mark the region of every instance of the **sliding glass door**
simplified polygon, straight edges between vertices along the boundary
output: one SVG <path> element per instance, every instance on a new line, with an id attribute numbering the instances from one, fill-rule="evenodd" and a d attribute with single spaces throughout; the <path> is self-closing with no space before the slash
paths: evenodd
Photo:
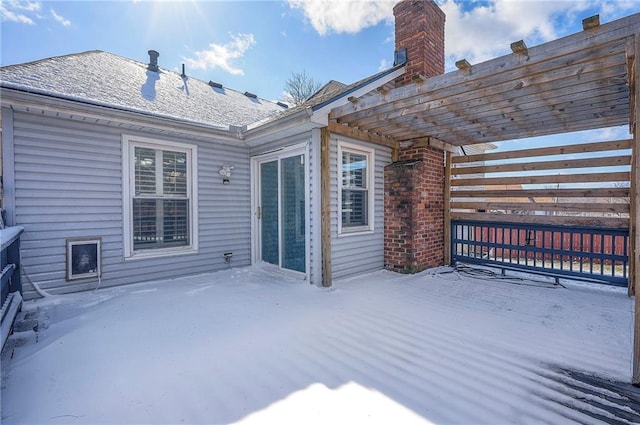
<path id="1" fill-rule="evenodd" d="M 305 153 L 298 153 L 286 156 L 282 155 L 272 158 L 265 159 L 257 162 L 258 179 L 257 184 L 258 189 L 257 198 L 257 232 L 258 259 L 277 266 L 283 269 L 306 273 L 306 223 L 305 180 Z"/>

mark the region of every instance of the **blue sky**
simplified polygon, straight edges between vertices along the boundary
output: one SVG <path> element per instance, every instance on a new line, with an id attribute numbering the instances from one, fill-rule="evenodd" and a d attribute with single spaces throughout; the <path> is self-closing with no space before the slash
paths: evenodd
<path id="1" fill-rule="evenodd" d="M 187 74 L 206 81 L 214 80 L 234 89 L 253 92 L 264 98 L 275 100 L 281 98 L 284 81 L 294 72 L 305 70 L 318 81 L 326 82 L 332 79 L 350 83 L 390 66 L 393 60 L 393 1 L 329 1 L 323 0 L 239 1 L 58 1 L 0 0 L 2 42 L 0 56 L 2 65 L 26 62 L 48 57 L 98 49 L 144 62 L 148 60 L 147 49 L 160 51 L 159 66 L 178 71 L 186 64 Z M 446 39 L 447 68 L 452 70 L 454 61 L 463 58 L 475 63 L 508 53 L 510 42 L 522 39 L 530 46 L 581 30 L 581 19 L 599 13 L 602 23 L 640 11 L 640 0 L 513 1 L 501 0 L 462 1 L 438 0 L 447 15 Z"/>
<path id="2" fill-rule="evenodd" d="M 396 1 L 376 0 L 329 1 L 325 0 L 240 1 L 147 1 L 141 0 L 67 1 L 0 0 L 1 40 L 0 62 L 3 66 L 89 50 L 102 50 L 143 62 L 148 62 L 147 49 L 160 51 L 159 65 L 178 72 L 185 63 L 187 75 L 207 81 L 213 80 L 240 91 L 249 91 L 269 100 L 282 99 L 284 82 L 292 73 L 304 70 L 315 79 L 325 83 L 332 79 L 349 84 L 388 67 L 392 64 L 394 48 L 392 8 Z M 640 11 L 640 0 L 436 0 L 446 14 L 446 69 L 453 70 L 455 61 L 464 57 L 472 64 L 510 53 L 509 43 L 522 39 L 531 47 L 579 31 L 583 18 L 598 14 L 602 24 Z M 561 143 L 628 137 L 627 129 L 617 128 L 586 134 L 570 135 L 555 139 Z M 527 147 L 549 143 L 546 139 L 527 142 Z"/>

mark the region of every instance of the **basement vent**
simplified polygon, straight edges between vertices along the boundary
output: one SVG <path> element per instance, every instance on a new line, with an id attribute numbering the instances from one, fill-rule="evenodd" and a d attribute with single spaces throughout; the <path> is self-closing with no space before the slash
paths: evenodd
<path id="1" fill-rule="evenodd" d="M 221 84 L 213 81 L 209 81 L 208 83 L 211 87 L 216 88 L 221 88 L 224 86 Z"/>
<path id="2" fill-rule="evenodd" d="M 281 102 L 277 102 L 277 105 L 282 107 L 284 108 L 288 108 L 289 106 L 285 103 Z"/>
<path id="3" fill-rule="evenodd" d="M 257 95 L 249 92 L 245 92 L 244 95 L 250 98 L 257 98 Z"/>

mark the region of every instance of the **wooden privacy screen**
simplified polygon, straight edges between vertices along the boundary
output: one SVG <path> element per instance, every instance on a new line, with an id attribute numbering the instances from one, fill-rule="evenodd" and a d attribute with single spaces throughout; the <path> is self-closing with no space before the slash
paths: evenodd
<path id="1" fill-rule="evenodd" d="M 524 224 L 597 227 L 615 229 L 629 229 L 630 240 L 634 241 L 635 221 L 633 190 L 635 180 L 632 176 L 631 157 L 632 139 L 589 143 L 460 156 L 447 155 L 445 199 L 445 229 L 450 229 L 451 222 L 456 220 Z M 629 262 L 629 293 L 634 294 L 635 268 L 635 259 L 632 255 Z M 445 262 L 450 263 L 451 235 L 447 231 L 445 253 Z M 632 254 L 633 247 L 624 247 Z"/>
<path id="2" fill-rule="evenodd" d="M 451 220 L 473 220 L 524 223 L 599 226 L 613 228 L 629 228 L 631 169 L 631 140 L 622 140 L 498 152 L 464 156 L 453 156 L 447 166 L 447 174 L 451 176 L 448 184 L 450 188 L 449 205 L 445 207 Z"/>

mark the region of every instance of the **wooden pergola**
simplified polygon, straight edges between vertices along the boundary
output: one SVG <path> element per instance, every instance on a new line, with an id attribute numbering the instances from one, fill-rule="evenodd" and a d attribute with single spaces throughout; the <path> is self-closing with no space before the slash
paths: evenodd
<path id="1" fill-rule="evenodd" d="M 627 225 L 630 230 L 630 293 L 640 294 L 640 272 L 635 272 L 640 261 L 640 232 L 635 231 L 640 219 L 640 190 L 637 179 L 640 162 L 640 89 L 640 14 L 636 14 L 601 26 L 597 16 L 583 20 L 583 32 L 530 48 L 521 41 L 511 44 L 514 53 L 475 65 L 463 60 L 456 62 L 457 71 L 430 78 L 415 75 L 412 84 L 399 87 L 381 87 L 376 91 L 335 109 L 329 115 L 329 131 L 389 146 L 396 150 L 408 146 L 432 146 L 450 152 L 469 145 L 628 125 L 632 137 L 621 145 L 631 149 L 632 155 L 627 160 L 631 170 L 626 177 L 630 183 Z M 636 295 L 633 384 L 640 385 L 640 297 Z"/>

